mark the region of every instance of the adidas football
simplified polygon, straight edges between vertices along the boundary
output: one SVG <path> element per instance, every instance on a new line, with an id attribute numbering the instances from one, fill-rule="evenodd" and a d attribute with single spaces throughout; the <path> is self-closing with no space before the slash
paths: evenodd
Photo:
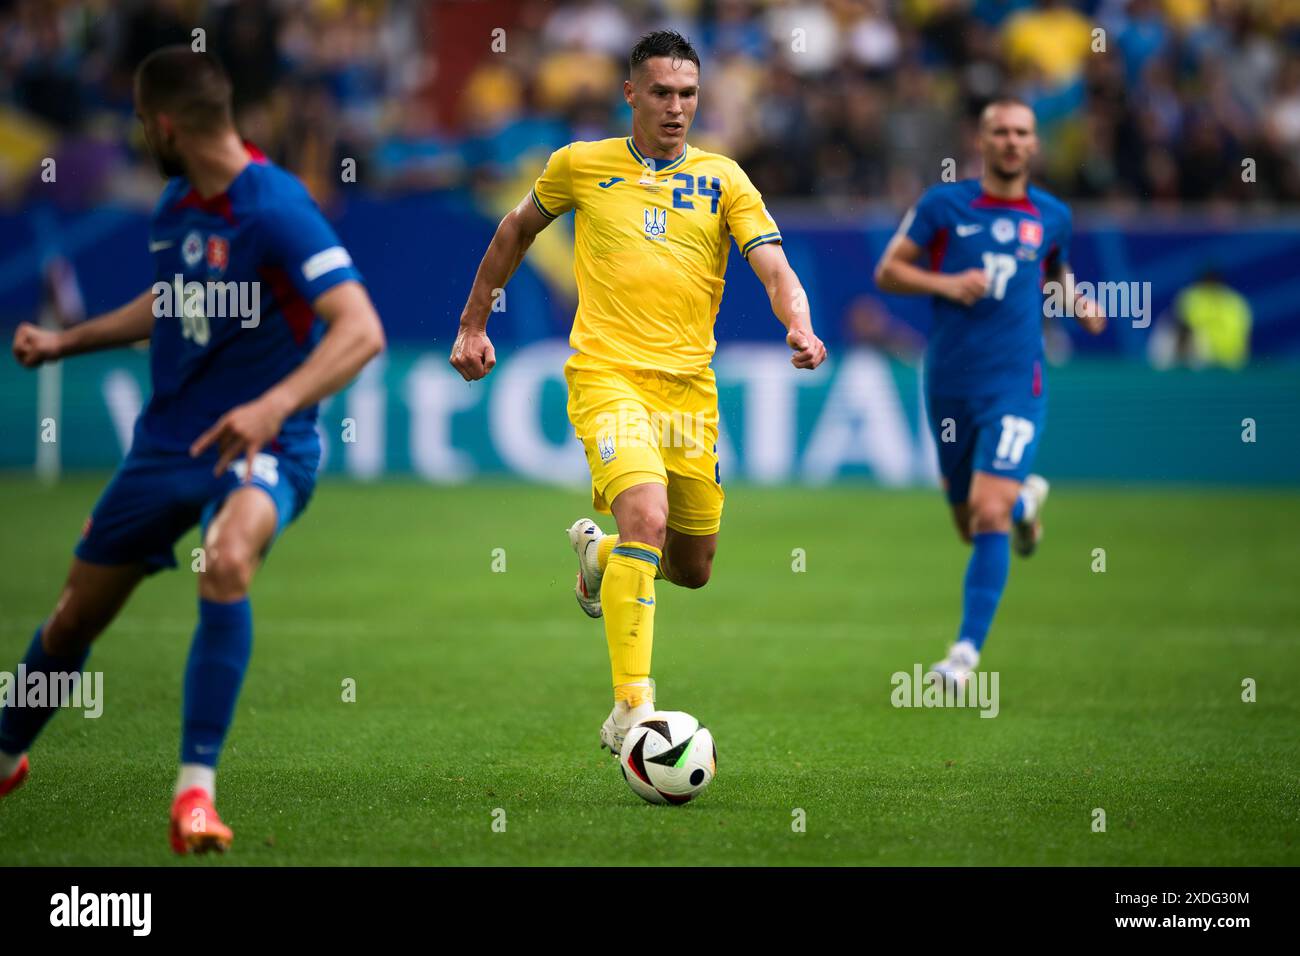
<path id="1" fill-rule="evenodd" d="M 683 712 L 664 711 L 653 713 L 636 724 L 627 734 L 621 750 L 620 763 L 625 779 L 636 794 L 652 804 L 683 804 L 689 802 L 706 788 L 716 774 L 716 750 L 711 733 L 692 716 Z"/>

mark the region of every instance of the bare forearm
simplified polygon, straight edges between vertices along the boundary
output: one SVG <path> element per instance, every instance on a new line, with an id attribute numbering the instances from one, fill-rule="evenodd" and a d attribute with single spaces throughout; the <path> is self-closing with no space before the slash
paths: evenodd
<path id="1" fill-rule="evenodd" d="M 516 220 L 516 214 L 512 212 L 503 219 L 482 259 L 460 320 L 461 326 L 481 330 L 485 329 L 497 290 L 503 289 L 521 262 L 534 237 L 521 229 Z"/>
<path id="2" fill-rule="evenodd" d="M 325 334 L 302 365 L 266 393 L 266 397 L 286 417 L 339 391 L 352 381 L 365 365 L 382 350 L 384 342 L 381 328 L 374 313 L 359 310 L 343 314 L 331 321 Z"/>
<path id="3" fill-rule="evenodd" d="M 896 257 L 887 259 L 876 272 L 876 284 L 882 291 L 895 294 L 934 295 L 944 295 L 944 274 L 925 269 Z"/>
<path id="4" fill-rule="evenodd" d="M 793 270 L 788 267 L 779 271 L 765 286 L 773 312 L 788 330 L 798 329 L 811 330 L 812 326 L 809 307 L 806 293 Z"/>
<path id="5" fill-rule="evenodd" d="M 801 286 L 797 276 L 791 268 L 779 244 L 765 244 L 753 249 L 748 257 L 749 264 L 764 286 L 774 313 L 787 329 L 786 343 L 795 351 L 790 360 L 796 368 L 814 369 L 826 358 L 826 348 L 813 331 L 806 292 Z"/>
<path id="6" fill-rule="evenodd" d="M 117 347 L 149 339 L 155 322 L 153 311 L 154 294 L 150 289 L 130 302 L 101 316 L 89 320 L 59 333 L 59 357 L 67 357 L 84 353 Z"/>

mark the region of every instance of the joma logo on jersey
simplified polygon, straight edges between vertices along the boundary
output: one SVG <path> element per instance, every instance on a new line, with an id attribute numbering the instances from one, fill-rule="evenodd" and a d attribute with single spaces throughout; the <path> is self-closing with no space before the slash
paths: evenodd
<path id="1" fill-rule="evenodd" d="M 645 237 L 650 240 L 666 241 L 666 231 L 667 209 L 643 209 L 644 219 Z"/>

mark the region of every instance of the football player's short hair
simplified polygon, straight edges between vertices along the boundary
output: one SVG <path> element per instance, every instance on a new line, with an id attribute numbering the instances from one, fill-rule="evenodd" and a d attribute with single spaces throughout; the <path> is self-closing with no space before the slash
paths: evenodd
<path id="1" fill-rule="evenodd" d="M 180 126 L 197 131 L 217 130 L 232 123 L 232 86 L 228 75 L 219 60 L 209 53 L 193 51 L 188 45 L 165 46 L 150 53 L 137 67 L 135 78 L 138 101 L 137 108 L 142 113 L 167 112 L 173 117 Z"/>
<path id="2" fill-rule="evenodd" d="M 1017 96 L 1008 94 L 1006 95 L 999 95 L 986 102 L 979 112 L 979 125 L 983 126 L 989 113 L 993 108 L 1001 106 L 1016 106 L 1025 108 L 1033 115 L 1033 108 L 1024 100 Z"/>
<path id="3" fill-rule="evenodd" d="M 676 61 L 691 61 L 700 69 L 700 58 L 691 43 L 680 33 L 670 30 L 661 30 L 646 34 L 640 38 L 629 55 L 629 70 L 633 76 L 644 62 L 653 57 L 668 57 Z"/>

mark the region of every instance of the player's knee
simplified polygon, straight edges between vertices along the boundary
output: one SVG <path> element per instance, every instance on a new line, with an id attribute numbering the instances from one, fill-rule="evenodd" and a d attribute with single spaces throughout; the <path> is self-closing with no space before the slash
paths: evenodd
<path id="1" fill-rule="evenodd" d="M 653 504 L 635 507 L 630 513 L 625 513 L 619 523 L 619 533 L 622 540 L 639 542 L 662 550 L 665 541 L 667 514 L 666 510 Z"/>
<path id="2" fill-rule="evenodd" d="M 247 594 L 256 566 L 255 556 L 248 549 L 235 544 L 218 543 L 208 546 L 207 551 L 205 569 L 200 580 L 200 594 L 209 600 L 228 601 L 238 600 Z"/>
<path id="3" fill-rule="evenodd" d="M 103 630 L 108 623 L 100 615 L 94 614 L 74 599 L 69 599 L 66 595 L 42 628 L 42 646 L 47 653 L 58 656 L 72 656 L 82 653 Z"/>
<path id="4" fill-rule="evenodd" d="M 712 559 L 690 562 L 679 569 L 675 567 L 675 579 L 673 583 L 685 588 L 696 589 L 704 587 L 711 578 Z"/>
<path id="5" fill-rule="evenodd" d="M 1008 531 L 1010 527 L 1011 503 L 994 496 L 972 499 L 970 506 L 970 533 L 976 533 Z"/>

